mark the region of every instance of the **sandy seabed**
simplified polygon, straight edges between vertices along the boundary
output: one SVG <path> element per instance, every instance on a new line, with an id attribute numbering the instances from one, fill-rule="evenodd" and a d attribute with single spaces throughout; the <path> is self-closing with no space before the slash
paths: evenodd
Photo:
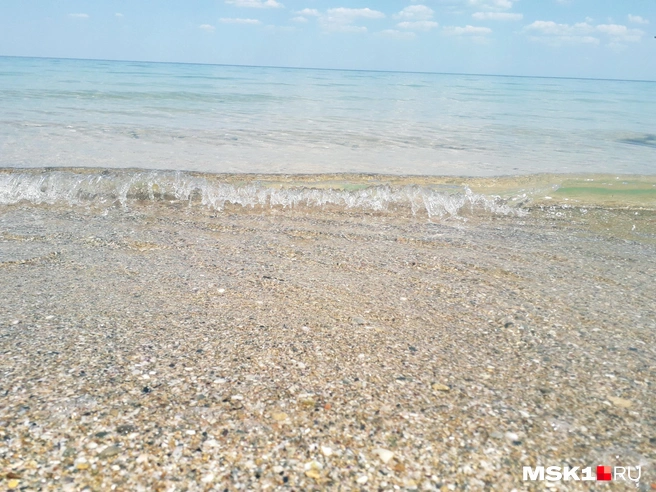
<path id="1" fill-rule="evenodd" d="M 483 490 L 542 489 L 546 484 L 522 480 L 522 466 L 642 466 L 640 490 L 656 488 L 656 284 L 656 214 L 644 210 L 534 211 L 525 217 L 482 216 L 431 221 L 421 216 L 341 210 L 227 209 L 221 212 L 164 203 L 126 209 L 17 205 L 0 209 L 0 487 L 27 490 Z M 554 490 L 592 490 L 588 482 L 553 483 Z M 624 490 L 628 485 L 615 481 L 605 488 Z"/>

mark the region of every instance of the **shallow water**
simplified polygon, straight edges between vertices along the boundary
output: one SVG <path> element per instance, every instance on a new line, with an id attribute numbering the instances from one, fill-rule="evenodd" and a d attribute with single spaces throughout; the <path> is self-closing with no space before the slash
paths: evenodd
<path id="1" fill-rule="evenodd" d="M 519 175 L 541 173 L 591 173 L 656 174 L 656 82 L 642 82 L 320 70 L 0 57 L 0 167 L 89 167 L 167 169 L 216 173 L 378 173 L 399 175 L 470 176 Z"/>
<path id="2" fill-rule="evenodd" d="M 634 239 L 655 214 L 626 209 L 567 209 L 524 217 L 446 218 L 436 221 L 350 209 L 224 207 L 223 211 L 176 202 L 128 200 L 128 204 L 103 209 L 24 203 L 0 207 L 0 363 L 5 391 L 0 416 L 6 438 L 0 453 L 3 465 L 21 476 L 21 487 L 39 488 L 44 478 L 57 486 L 109 490 L 114 483 L 127 490 L 195 487 L 211 471 L 220 490 L 294 487 L 299 490 L 362 489 L 355 477 L 370 472 L 369 489 L 408 488 L 407 477 L 435 476 L 455 490 L 483 490 L 487 481 L 499 490 L 523 490 L 522 469 L 529 462 L 643 467 L 643 484 L 651 484 L 656 454 L 651 438 L 656 411 L 653 375 L 656 292 L 654 288 L 656 245 L 609 236 L 606 230 L 635 217 Z M 319 485 L 305 472 L 304 463 L 317 459 L 327 480 Z M 382 444 L 404 465 L 387 467 L 373 450 Z M 484 462 L 490 465 L 471 474 L 461 469 Z M 317 447 L 317 442 L 336 451 L 328 458 Z M 88 469 L 75 466 L 83 456 Z M 108 457 L 108 445 L 120 453 Z"/>

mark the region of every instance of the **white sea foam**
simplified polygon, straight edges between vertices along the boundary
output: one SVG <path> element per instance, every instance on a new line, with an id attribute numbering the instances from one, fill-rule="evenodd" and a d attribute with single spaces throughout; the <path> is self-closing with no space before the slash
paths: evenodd
<path id="1" fill-rule="evenodd" d="M 115 171 L 81 172 L 62 170 L 39 172 L 18 170 L 0 173 L 0 204 L 7 205 L 28 202 L 34 204 L 66 204 L 70 206 L 100 205 L 129 207 L 143 201 L 182 201 L 220 211 L 227 205 L 239 205 L 243 207 L 279 207 L 284 209 L 299 207 L 321 208 L 328 206 L 375 211 L 409 210 L 413 215 L 425 213 L 430 217 L 453 216 L 479 212 L 508 215 L 524 215 L 526 211 L 499 198 L 476 194 L 467 188 L 453 192 L 440 191 L 416 185 L 401 186 L 379 185 L 353 190 L 285 184 L 264 184 L 253 181 L 242 185 L 220 180 L 222 176 L 163 171 Z"/>

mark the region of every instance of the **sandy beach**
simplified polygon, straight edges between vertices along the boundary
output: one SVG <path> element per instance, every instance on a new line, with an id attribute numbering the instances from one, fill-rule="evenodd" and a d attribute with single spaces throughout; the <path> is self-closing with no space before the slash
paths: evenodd
<path id="1" fill-rule="evenodd" d="M 522 466 L 642 466 L 641 491 L 653 488 L 656 453 L 654 372 L 656 216 L 648 211 L 602 209 L 548 214 L 534 211 L 522 219 L 499 216 L 443 219 L 333 209 L 227 208 L 221 212 L 179 204 L 153 203 L 141 206 L 107 208 L 25 205 L 4 206 L 0 218 L 0 468 L 3 488 L 26 490 L 540 490 L 545 483 L 522 481 Z M 587 482 L 559 482 L 555 490 L 591 490 Z M 612 489 L 623 490 L 629 485 L 613 481 Z"/>

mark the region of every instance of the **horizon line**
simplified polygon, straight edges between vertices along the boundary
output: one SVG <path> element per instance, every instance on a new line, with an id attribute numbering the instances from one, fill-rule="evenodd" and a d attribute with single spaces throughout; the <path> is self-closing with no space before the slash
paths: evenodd
<path id="1" fill-rule="evenodd" d="M 642 79 L 601 78 L 587 77 L 563 76 L 500 74 L 453 72 L 441 72 L 406 70 L 363 69 L 345 68 L 312 67 L 261 65 L 196 62 L 164 61 L 135 60 L 121 59 L 88 58 L 37 56 L 9 55 L 0 55 L 0 58 L 12 58 L 56 60 L 136 63 L 180 65 L 214 66 L 221 67 L 254 68 L 319 71 L 361 72 L 372 73 L 411 74 L 434 75 L 450 75 L 511 78 L 528 78 L 551 79 L 626 82 L 641 82 L 654 83 L 656 80 Z"/>

